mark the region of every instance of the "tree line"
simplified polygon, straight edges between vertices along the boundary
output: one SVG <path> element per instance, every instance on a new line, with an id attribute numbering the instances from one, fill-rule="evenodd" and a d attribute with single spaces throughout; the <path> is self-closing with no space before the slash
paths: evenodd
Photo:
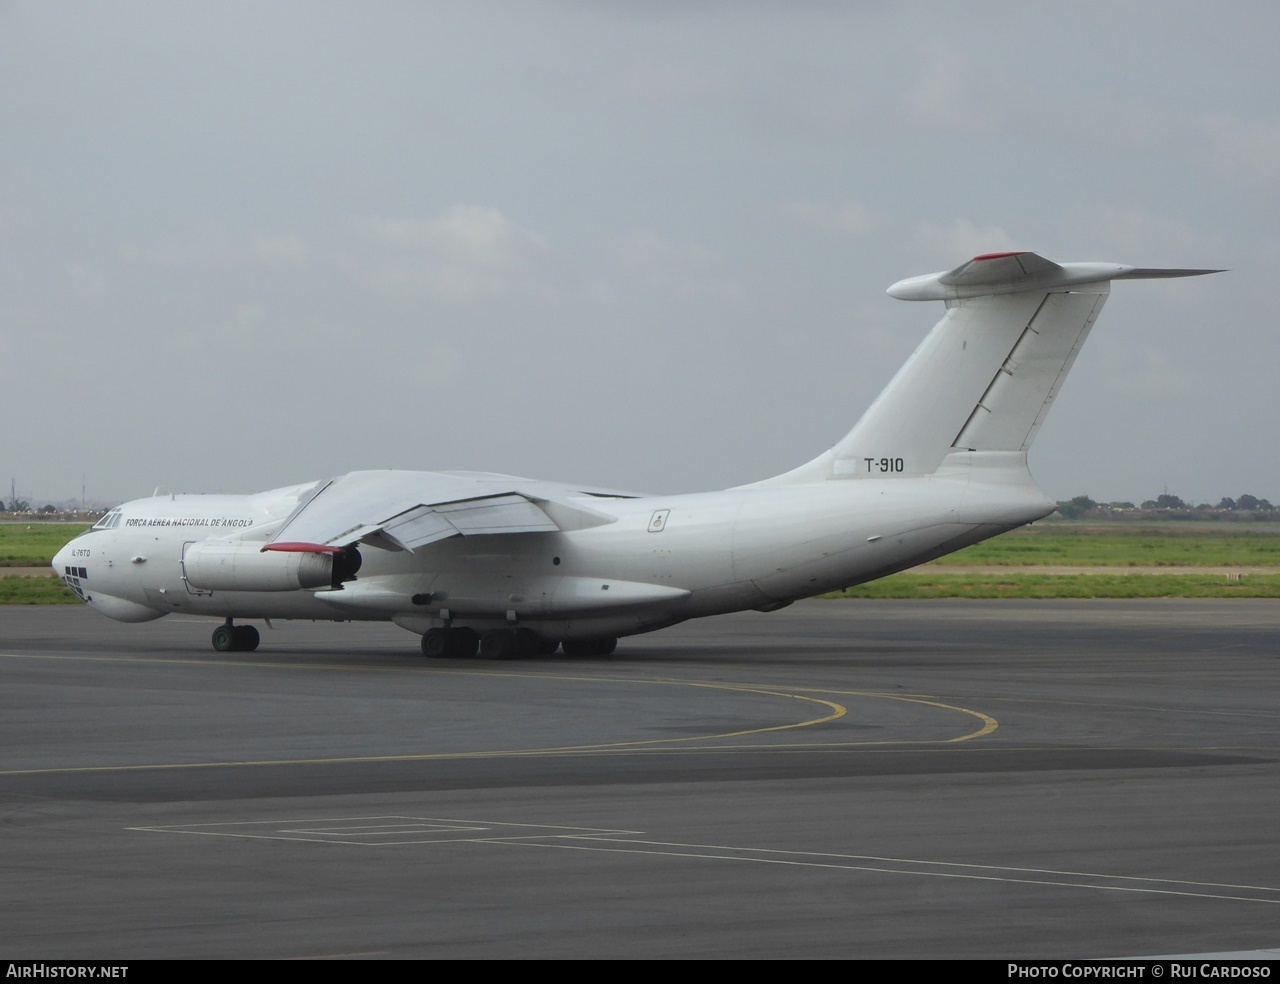
<path id="1" fill-rule="evenodd" d="M 1058 514 L 1066 518 L 1089 518 L 1094 519 L 1119 518 L 1134 514 L 1158 514 L 1165 518 L 1214 519 L 1280 519 L 1280 511 L 1269 500 L 1246 493 L 1234 498 L 1223 496 L 1216 505 L 1207 503 L 1191 504 L 1174 494 L 1162 493 L 1154 499 L 1145 500 L 1139 504 L 1130 501 L 1098 502 L 1087 495 L 1081 495 L 1058 502 Z"/>
<path id="2" fill-rule="evenodd" d="M 44 505 L 34 510 L 27 500 L 15 499 L 7 504 L 0 500 L 0 513 L 8 512 L 13 513 L 29 513 L 34 512 L 42 514 L 56 514 L 65 511 L 51 504 Z"/>

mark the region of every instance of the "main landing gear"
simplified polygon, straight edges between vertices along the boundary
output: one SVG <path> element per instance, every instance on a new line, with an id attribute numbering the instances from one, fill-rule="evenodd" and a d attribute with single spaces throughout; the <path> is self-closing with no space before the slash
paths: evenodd
<path id="1" fill-rule="evenodd" d="M 259 631 L 253 626 L 249 625 L 235 626 L 231 618 L 227 618 L 226 623 L 214 629 L 211 639 L 213 648 L 219 652 L 251 652 L 257 649 L 260 639 Z"/>
<path id="2" fill-rule="evenodd" d="M 479 644 L 479 636 L 474 630 L 467 628 L 432 628 L 422 635 L 421 644 L 424 655 L 433 658 L 467 658 L 475 655 Z"/>
<path id="3" fill-rule="evenodd" d="M 424 655 L 434 658 L 467 658 L 477 656 L 487 659 L 511 659 L 554 654 L 561 645 L 557 640 L 546 639 L 527 628 L 489 630 L 481 636 L 468 627 L 453 628 L 432 628 L 423 634 L 421 644 Z M 613 636 L 586 640 L 567 640 L 562 644 L 566 655 L 575 657 L 608 655 L 614 651 L 617 641 Z"/>

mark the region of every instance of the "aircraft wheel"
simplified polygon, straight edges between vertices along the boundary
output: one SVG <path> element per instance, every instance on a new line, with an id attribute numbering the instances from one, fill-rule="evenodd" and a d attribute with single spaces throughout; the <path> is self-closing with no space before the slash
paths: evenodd
<path id="1" fill-rule="evenodd" d="M 481 657 L 485 659 L 503 660 L 515 658 L 520 655 L 522 647 L 518 636 L 512 630 L 498 629 L 486 632 L 480 639 L 479 650 Z"/>
<path id="2" fill-rule="evenodd" d="M 539 653 L 541 645 L 541 640 L 533 630 L 525 628 L 520 628 L 515 630 L 518 646 L 517 655 L 521 658 L 529 658 Z"/>
<path id="3" fill-rule="evenodd" d="M 221 625 L 213 630 L 211 639 L 213 648 L 219 652 L 235 651 L 237 642 L 233 626 Z"/>
<path id="4" fill-rule="evenodd" d="M 237 626 L 232 629 L 234 640 L 234 647 L 236 651 L 251 652 L 257 650 L 260 640 L 260 635 L 257 629 L 251 625 Z"/>
<path id="5" fill-rule="evenodd" d="M 440 658 L 452 655 L 451 650 L 451 636 L 450 631 L 442 628 L 433 628 L 426 631 L 421 638 L 421 647 L 424 655 L 431 658 Z"/>
<path id="6" fill-rule="evenodd" d="M 537 644 L 537 651 L 538 655 L 553 655 L 560 649 L 560 640 L 542 638 L 540 637 Z"/>
<path id="7" fill-rule="evenodd" d="M 450 630 L 451 655 L 461 658 L 471 658 L 477 654 L 480 638 L 474 629 L 462 627 Z"/>

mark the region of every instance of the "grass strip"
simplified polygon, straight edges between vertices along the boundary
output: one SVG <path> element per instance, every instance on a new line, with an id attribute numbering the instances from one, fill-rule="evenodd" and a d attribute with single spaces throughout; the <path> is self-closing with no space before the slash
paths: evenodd
<path id="1" fill-rule="evenodd" d="M 35 604 L 79 604 L 79 599 L 56 577 L 11 577 L 0 577 L 0 605 Z"/>
<path id="2" fill-rule="evenodd" d="M 928 574 L 902 573 L 821 597 L 827 598 L 884 599 L 973 598 L 978 599 L 1015 598 L 1029 599 L 1077 598 L 1280 598 L 1280 574 L 1244 575 L 1238 580 L 1231 581 L 1220 575 L 1167 574 L 1149 575 L 1099 574 L 1077 575 L 1044 575 L 1011 572 L 1008 576 L 988 574 Z"/>
<path id="3" fill-rule="evenodd" d="M 88 529 L 87 525 L 70 523 L 36 524 L 5 523 L 0 525 L 0 568 L 11 567 L 48 567 L 54 555 L 68 542 Z"/>
<path id="4" fill-rule="evenodd" d="M 1221 529 L 1202 523 L 1196 528 L 1177 527 L 1159 528 L 1096 527 L 1068 530 L 1040 524 L 1007 533 L 931 562 L 940 565 L 1033 567 L 1038 566 L 1276 566 L 1280 569 L 1280 532 L 1247 528 Z"/>

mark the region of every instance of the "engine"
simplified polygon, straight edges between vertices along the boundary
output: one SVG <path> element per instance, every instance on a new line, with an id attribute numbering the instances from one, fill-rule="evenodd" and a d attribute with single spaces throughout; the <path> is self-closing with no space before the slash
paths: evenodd
<path id="1" fill-rule="evenodd" d="M 354 580 L 361 565 L 361 557 L 356 547 L 334 548 L 303 544 L 272 544 L 265 548 L 255 543 L 203 542 L 188 546 L 183 559 L 184 574 L 191 588 L 210 591 L 255 591 L 268 592 L 321 589 L 338 589 L 344 582 Z"/>

